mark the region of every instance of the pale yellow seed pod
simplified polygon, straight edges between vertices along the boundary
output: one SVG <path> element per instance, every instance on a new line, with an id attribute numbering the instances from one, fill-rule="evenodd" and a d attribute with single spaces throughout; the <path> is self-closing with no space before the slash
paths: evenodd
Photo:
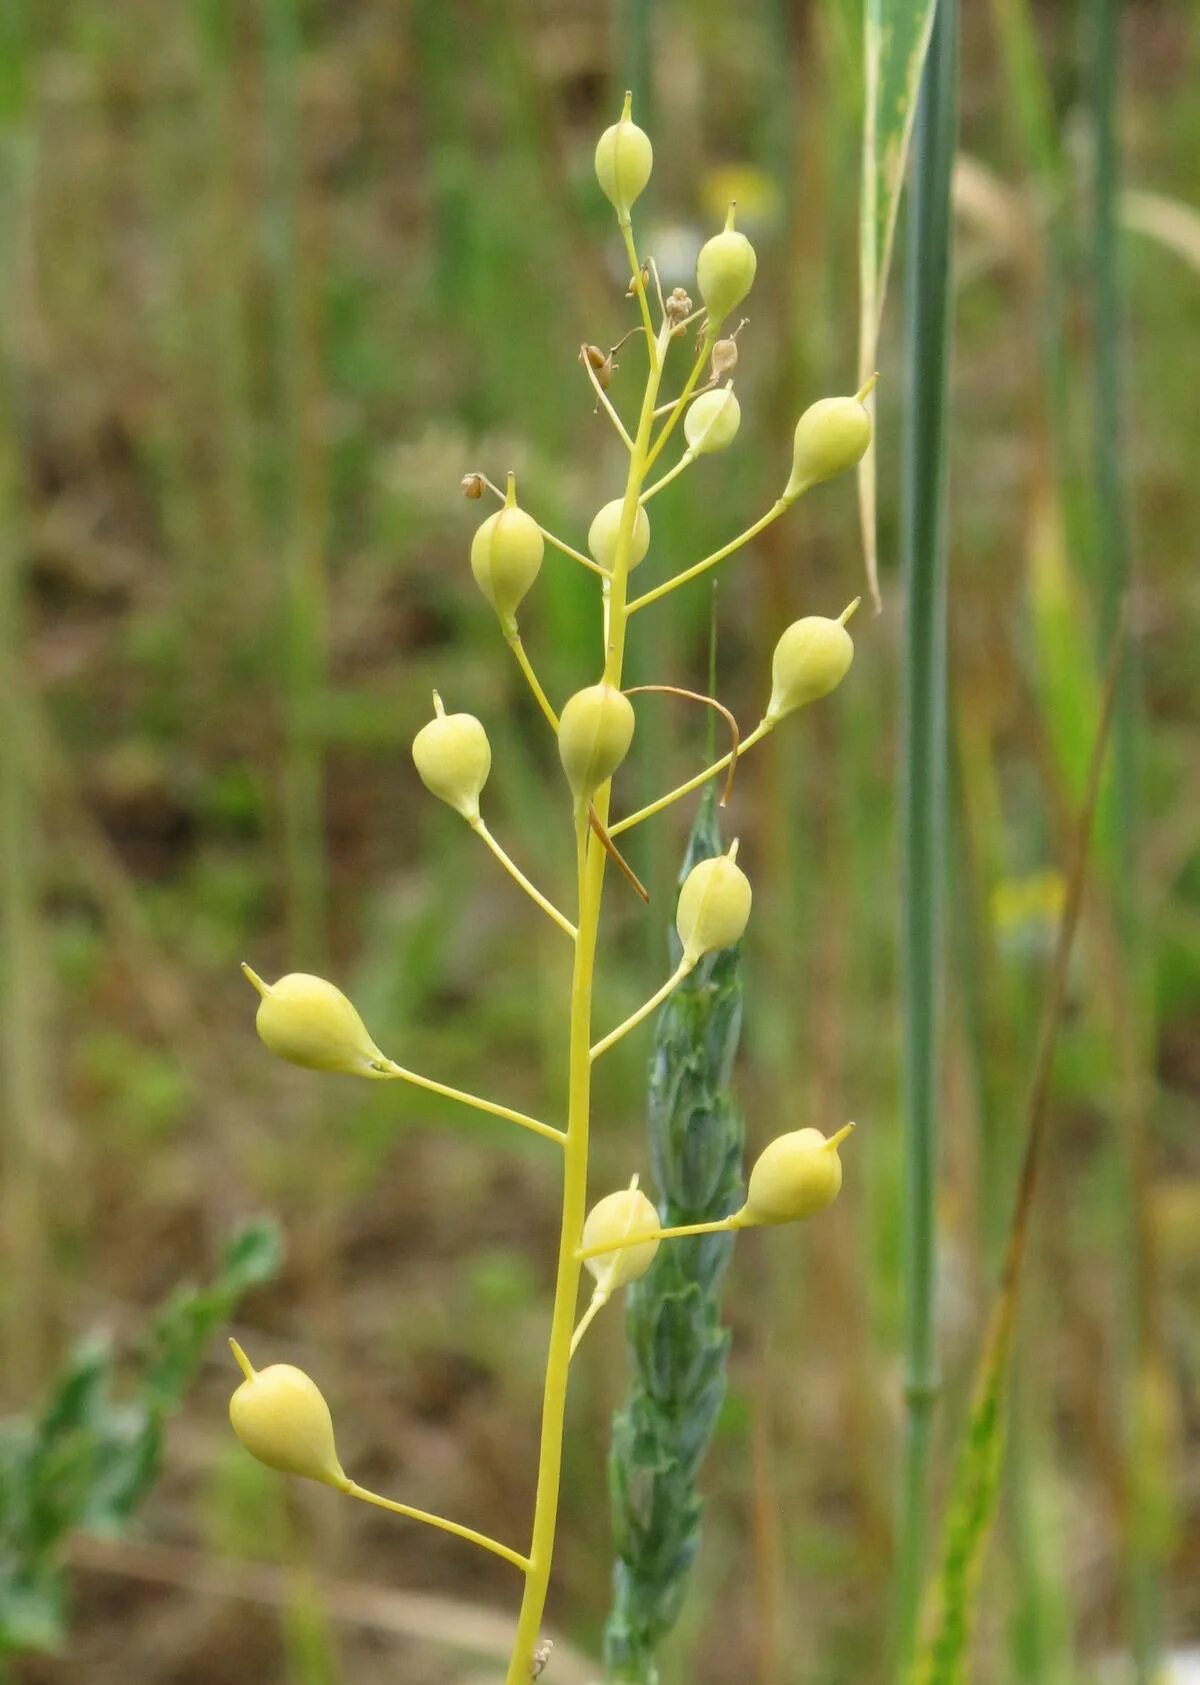
<path id="1" fill-rule="evenodd" d="M 602 507 L 592 521 L 588 535 L 588 546 L 593 559 L 601 566 L 612 572 L 615 562 L 618 536 L 624 499 L 615 499 Z M 631 573 L 646 556 L 650 544 L 651 532 L 649 519 L 645 509 L 639 504 L 631 532 L 627 568 Z"/>
<path id="2" fill-rule="evenodd" d="M 437 691 L 434 691 L 435 717 L 420 729 L 412 744 L 412 755 L 417 771 L 428 790 L 472 823 L 479 819 L 479 798 L 489 776 L 491 765 L 490 743 L 482 723 L 474 716 L 467 713 L 445 714 Z"/>
<path id="3" fill-rule="evenodd" d="M 498 615 L 505 633 L 511 635 L 516 631 L 516 610 L 538 576 L 544 556 L 544 540 L 539 526 L 516 502 L 514 477 L 509 474 L 505 506 L 481 523 L 472 540 L 470 558 L 472 572 L 477 584 Z"/>
<path id="4" fill-rule="evenodd" d="M 315 1070 L 373 1078 L 388 1074 L 393 1067 L 373 1041 L 353 1004 L 336 986 L 319 977 L 302 973 L 288 974 L 269 986 L 245 963 L 241 968 L 261 998 L 256 1017 L 257 1034 L 272 1053 L 294 1064 Z"/>
<path id="5" fill-rule="evenodd" d="M 684 951 L 684 960 L 694 964 L 703 954 L 731 947 L 741 940 L 751 911 L 752 892 L 749 880 L 736 863 L 736 842 L 729 854 L 701 861 L 689 873 L 680 892 L 676 914 L 676 929 Z"/>
<path id="6" fill-rule="evenodd" d="M 772 660 L 772 690 L 766 717 L 773 723 L 798 708 L 828 695 L 844 678 L 853 661 L 854 645 L 844 623 L 859 604 L 856 598 L 838 620 L 815 616 L 805 617 L 791 624 L 778 640 Z"/>
<path id="7" fill-rule="evenodd" d="M 613 1243 L 644 1232 L 652 1232 L 659 1227 L 658 1213 L 646 1195 L 635 1186 L 605 1196 L 591 1210 L 583 1227 L 582 1249 Z M 640 1278 L 649 1268 L 658 1250 L 659 1240 L 651 1239 L 587 1259 L 586 1266 L 602 1291 L 610 1293 Z"/>
<path id="8" fill-rule="evenodd" d="M 635 723 L 634 711 L 627 697 L 614 687 L 602 682 L 579 691 L 569 698 L 562 711 L 558 734 L 560 760 L 579 807 L 584 808 L 599 787 L 606 782 L 623 762 L 631 744 Z"/>
<path id="9" fill-rule="evenodd" d="M 872 437 L 871 417 L 859 396 L 825 398 L 817 401 L 804 412 L 795 428 L 792 470 L 782 499 L 791 502 L 811 487 L 855 466 L 865 454 Z"/>
<path id="10" fill-rule="evenodd" d="M 621 119 L 605 130 L 597 144 L 595 152 L 595 170 L 601 190 L 613 206 L 622 222 L 628 221 L 632 206 L 648 183 L 653 165 L 653 149 L 648 135 L 631 120 L 631 95 L 626 93 Z"/>
<path id="11" fill-rule="evenodd" d="M 734 206 L 730 205 L 725 230 L 707 241 L 702 247 L 697 260 L 697 285 L 707 310 L 710 329 L 715 328 L 747 295 L 755 279 L 757 260 L 754 248 L 746 237 L 734 228 Z"/>
<path id="12" fill-rule="evenodd" d="M 684 427 L 688 445 L 694 456 L 724 449 L 731 443 L 739 430 L 741 417 L 740 406 L 731 384 L 722 389 L 705 393 L 695 400 L 686 413 Z"/>
<path id="13" fill-rule="evenodd" d="M 854 1127 L 851 1123 L 830 1139 L 814 1128 L 804 1128 L 778 1137 L 763 1150 L 751 1172 L 745 1203 L 735 1220 L 735 1226 L 774 1225 L 808 1217 L 831 1204 L 842 1187 L 843 1173 L 837 1147 Z"/>
<path id="14" fill-rule="evenodd" d="M 255 1372 L 237 1342 L 229 1342 L 246 1378 L 230 1399 L 229 1414 L 235 1434 L 247 1451 L 263 1464 L 279 1472 L 308 1478 L 344 1491 L 351 1485 L 338 1460 L 330 1410 L 318 1387 L 303 1371 L 289 1364 L 277 1364 Z"/>

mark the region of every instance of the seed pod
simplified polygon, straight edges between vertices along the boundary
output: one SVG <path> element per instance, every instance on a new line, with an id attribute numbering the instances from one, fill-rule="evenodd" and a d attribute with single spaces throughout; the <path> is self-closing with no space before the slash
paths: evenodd
<path id="1" fill-rule="evenodd" d="M 724 231 L 708 240 L 701 249 L 697 262 L 697 281 L 700 293 L 708 312 L 709 328 L 715 328 L 748 295 L 755 277 L 757 261 L 755 251 L 748 239 L 734 228 L 735 207 L 731 204 Z"/>
<path id="2" fill-rule="evenodd" d="M 598 564 L 612 572 L 615 563 L 617 539 L 625 500 L 618 498 L 606 504 L 598 511 L 591 524 L 588 535 L 588 550 Z M 627 568 L 631 573 L 647 555 L 651 536 L 649 519 L 645 509 L 639 503 L 630 539 Z"/>
<path id="3" fill-rule="evenodd" d="M 739 354 L 736 337 L 728 336 L 717 341 L 712 348 L 710 371 L 711 378 L 716 382 L 733 372 L 737 365 Z"/>
<path id="4" fill-rule="evenodd" d="M 684 429 L 689 447 L 694 455 L 710 453 L 724 448 L 730 444 L 738 432 L 741 416 L 740 407 L 731 384 L 724 388 L 706 393 L 696 399 L 685 414 Z"/>
<path id="5" fill-rule="evenodd" d="M 602 682 L 577 692 L 566 702 L 561 715 L 558 734 L 560 760 L 580 810 L 584 810 L 597 789 L 613 775 L 628 753 L 635 726 L 634 711 L 628 699 L 616 688 Z"/>
<path id="6" fill-rule="evenodd" d="M 854 646 L 844 624 L 859 603 L 856 598 L 837 620 L 816 616 L 805 617 L 791 624 L 778 640 L 772 660 L 772 690 L 766 717 L 773 722 L 800 707 L 830 693 L 844 678 L 853 660 Z"/>
<path id="7" fill-rule="evenodd" d="M 241 968 L 261 998 L 256 1017 L 257 1034 L 270 1051 L 287 1061 L 306 1068 L 370 1078 L 389 1074 L 393 1066 L 373 1042 L 356 1008 L 340 990 L 322 978 L 302 973 L 288 974 L 269 986 L 245 963 Z"/>
<path id="8" fill-rule="evenodd" d="M 728 854 L 700 861 L 689 873 L 680 892 L 676 914 L 676 929 L 684 951 L 683 958 L 693 964 L 704 954 L 735 946 L 744 933 L 751 909 L 752 892 L 749 880 L 735 862 L 737 847 L 736 840 Z"/>
<path id="9" fill-rule="evenodd" d="M 479 797 L 489 775 L 491 764 L 490 744 L 482 722 L 468 713 L 445 714 L 439 694 L 434 691 L 435 718 L 420 729 L 412 744 L 412 756 L 421 779 L 430 792 L 453 808 L 471 823 L 479 819 Z"/>
<path id="10" fill-rule="evenodd" d="M 289 1364 L 276 1364 L 256 1372 L 236 1341 L 229 1342 L 246 1378 L 230 1399 L 229 1414 L 235 1434 L 245 1448 L 261 1463 L 280 1472 L 311 1479 L 345 1492 L 350 1483 L 339 1463 L 329 1407 L 316 1385 L 303 1371 Z"/>
<path id="11" fill-rule="evenodd" d="M 605 1196 L 591 1210 L 584 1225 L 582 1243 L 584 1249 L 618 1241 L 659 1227 L 658 1213 L 646 1195 L 634 1186 Z M 647 1272 L 660 1245 L 655 1238 L 587 1259 L 586 1266 L 602 1290 L 611 1292 L 636 1280 Z"/>
<path id="12" fill-rule="evenodd" d="M 631 95 L 626 93 L 621 119 L 604 131 L 595 149 L 595 170 L 601 190 L 613 206 L 622 222 L 628 221 L 631 208 L 646 186 L 653 167 L 653 149 L 647 134 L 631 120 Z"/>
<path id="13" fill-rule="evenodd" d="M 774 1225 L 807 1217 L 831 1204 L 842 1187 L 842 1167 L 837 1148 L 854 1127 L 852 1123 L 828 1139 L 816 1128 L 804 1128 L 778 1137 L 764 1149 L 751 1171 L 745 1203 L 735 1220 L 735 1226 Z"/>
<path id="14" fill-rule="evenodd" d="M 819 399 L 803 413 L 795 429 L 792 471 L 782 499 L 791 502 L 809 488 L 857 464 L 866 452 L 872 437 L 871 418 L 860 396 Z"/>
<path id="15" fill-rule="evenodd" d="M 612 352 L 605 353 L 600 347 L 592 344 L 584 344 L 579 351 L 579 361 L 591 369 L 601 390 L 607 391 L 611 383 L 615 365 Z"/>
<path id="16" fill-rule="evenodd" d="M 517 505 L 514 476 L 509 473 L 505 506 L 485 520 L 477 530 L 472 541 L 470 557 L 472 573 L 481 591 L 494 608 L 506 634 L 511 635 L 516 631 L 515 611 L 537 578 L 544 556 L 544 541 L 538 524 Z"/>

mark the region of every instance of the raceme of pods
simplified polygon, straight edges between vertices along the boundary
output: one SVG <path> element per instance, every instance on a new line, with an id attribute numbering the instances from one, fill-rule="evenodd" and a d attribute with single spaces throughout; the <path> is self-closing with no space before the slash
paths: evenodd
<path id="1" fill-rule="evenodd" d="M 739 942 L 751 918 L 752 888 L 737 849 L 695 863 L 681 887 L 675 912 L 680 964 L 655 992 L 615 1028 L 593 1041 L 592 1005 L 601 905 L 610 859 L 636 884 L 615 840 L 623 833 L 719 777 L 793 712 L 829 694 L 845 677 L 854 655 L 847 623 L 856 603 L 836 618 L 809 615 L 783 630 L 774 653 L 768 703 L 758 725 L 719 760 L 636 812 L 613 817 L 614 783 L 637 743 L 635 707 L 623 677 L 628 623 L 747 545 L 809 488 L 856 464 L 871 439 L 865 393 L 813 403 L 797 422 L 786 489 L 764 515 L 706 556 L 633 597 L 629 580 L 653 555 L 647 502 L 671 481 L 737 441 L 742 413 L 731 383 L 742 324 L 722 328 L 754 285 L 757 255 L 730 210 L 725 227 L 704 244 L 696 264 L 697 309 L 682 286 L 664 298 L 654 260 L 638 254 L 630 211 L 650 181 L 654 152 L 626 100 L 620 119 L 600 136 L 595 155 L 596 180 L 615 211 L 638 318 L 630 333 L 646 359 L 645 385 L 637 418 L 629 428 L 608 397 L 615 351 L 585 344 L 579 358 L 601 425 L 611 423 L 625 455 L 624 487 L 601 504 L 587 528 L 586 552 L 548 532 L 521 502 L 511 473 L 502 490 L 479 471 L 465 475 L 462 491 L 473 502 L 491 490 L 500 506 L 477 526 L 469 546 L 470 569 L 556 742 L 563 780 L 564 831 L 574 840 L 575 898 L 569 917 L 513 862 L 486 824 L 480 804 L 493 767 L 485 723 L 469 712 L 449 712 L 435 691 L 432 717 L 416 732 L 412 746 L 414 767 L 426 790 L 464 819 L 508 874 L 573 944 L 572 980 L 566 1018 L 568 1084 L 564 1116 L 552 1123 L 408 1069 L 380 1049 L 348 997 L 327 980 L 294 971 L 271 984 L 244 968 L 259 997 L 257 1031 L 270 1051 L 293 1064 L 332 1074 L 405 1081 L 529 1130 L 554 1143 L 564 1158 L 561 1228 L 544 1386 L 538 1479 L 527 1546 L 519 1550 L 446 1519 L 366 1491 L 342 1472 L 329 1410 L 315 1384 L 299 1370 L 281 1363 L 256 1371 L 235 1347 L 245 1377 L 231 1403 L 231 1421 L 242 1443 L 260 1462 L 450 1532 L 500 1556 L 520 1571 L 524 1586 L 506 1685 L 527 1685 L 537 1652 L 553 1560 L 570 1364 L 593 1319 L 619 1290 L 643 1276 L 663 1244 L 684 1235 L 772 1226 L 810 1218 L 835 1200 L 843 1175 L 838 1149 L 850 1126 L 829 1137 L 787 1115 L 753 1167 L 743 1206 L 711 1223 L 664 1229 L 637 1180 L 588 1206 L 588 1164 L 595 1070 L 602 1055 L 650 1016 L 699 965 Z M 541 683 L 517 625 L 544 567 L 575 565 L 597 576 L 598 665 L 556 710 Z M 689 363 L 672 398 L 662 398 L 669 361 L 689 343 Z M 655 480 L 651 471 L 679 428 L 685 448 Z M 577 1300 L 585 1276 L 594 1288 L 581 1315 Z"/>

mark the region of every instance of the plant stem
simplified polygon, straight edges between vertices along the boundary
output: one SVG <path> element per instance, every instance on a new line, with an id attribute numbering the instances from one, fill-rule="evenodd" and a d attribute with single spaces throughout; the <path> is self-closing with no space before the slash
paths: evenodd
<path id="1" fill-rule="evenodd" d="M 916 120 L 910 199 L 906 284 L 907 427 L 902 490 L 902 554 L 906 607 L 903 718 L 903 1122 L 904 1144 L 903 1254 L 907 1414 L 898 1524 L 897 1643 L 901 1675 L 912 1653 L 926 1554 L 933 1417 L 939 1382 L 936 1348 L 936 1200 L 940 947 L 946 799 L 946 422 L 951 311 L 951 177 L 957 126 L 957 0 L 939 0 Z"/>
<path id="2" fill-rule="evenodd" d="M 570 1005 L 568 1114 L 561 1227 L 552 1318 L 545 1376 L 537 1482 L 529 1566 L 505 1685 L 528 1685 L 548 1592 L 557 1520 L 570 1357 L 582 1265 L 577 1255 L 586 1214 L 591 1081 L 591 1007 L 598 929 L 607 853 L 590 831 L 587 808 L 576 815 L 579 907 Z M 626 632 L 629 555 L 668 340 L 666 323 L 657 342 L 649 342 L 649 372 L 627 477 L 612 571 L 605 670 L 607 683 L 620 686 Z M 612 783 L 598 789 L 592 802 L 601 825 L 607 828 Z M 640 298 L 645 303 L 631 230 L 623 228 Z"/>
<path id="3" fill-rule="evenodd" d="M 524 648 L 523 642 L 518 632 L 514 630 L 511 634 L 506 634 L 507 640 L 536 701 L 552 730 L 557 734 L 558 728 L 558 717 L 553 707 L 549 701 Z"/>
<path id="4" fill-rule="evenodd" d="M 764 719 L 738 746 L 697 774 L 661 797 L 609 827 L 609 836 L 615 836 L 649 818 L 703 785 L 729 767 L 733 760 L 740 757 L 770 732 L 776 722 Z"/>
<path id="5" fill-rule="evenodd" d="M 576 934 L 575 926 L 542 894 L 520 870 L 492 835 L 484 821 L 480 818 L 472 822 L 472 828 L 482 839 L 514 880 L 547 915 L 573 940 Z"/>
<path id="6" fill-rule="evenodd" d="M 509 1547 L 473 1529 L 435 1514 L 379 1495 L 351 1481 L 342 1490 L 344 1494 L 379 1508 L 434 1527 L 474 1544 L 504 1559 L 524 1572 L 528 1571 L 528 1560 Z"/>
<path id="7" fill-rule="evenodd" d="M 647 999 L 637 1010 L 594 1045 L 591 1051 L 591 1058 L 595 1060 L 642 1022 L 665 1000 L 692 970 L 695 962 L 685 957 L 673 973 L 652 996 Z"/>
<path id="8" fill-rule="evenodd" d="M 563 1144 L 566 1138 L 564 1132 L 518 1111 L 428 1078 L 390 1061 L 388 1068 L 377 1073 L 380 1080 L 402 1080 L 445 1098 L 454 1100 L 469 1107 L 510 1122 Z"/>
<path id="9" fill-rule="evenodd" d="M 724 546 L 701 561 L 636 599 L 630 604 L 628 613 L 632 614 L 654 602 L 725 559 L 756 536 L 790 507 L 790 500 L 780 499 L 755 523 Z"/>

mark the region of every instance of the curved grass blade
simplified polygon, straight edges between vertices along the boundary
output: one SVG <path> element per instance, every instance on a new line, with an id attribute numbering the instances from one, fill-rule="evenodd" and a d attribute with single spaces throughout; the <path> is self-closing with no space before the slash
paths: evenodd
<path id="1" fill-rule="evenodd" d="M 1024 1262 L 1044 1140 L 1055 1048 L 1065 1000 L 1068 966 L 1081 907 L 1085 874 L 1124 647 L 1123 624 L 1113 644 L 1089 766 L 1086 792 L 1078 823 L 1065 900 L 1051 966 L 1027 1108 L 1024 1151 L 998 1287 L 981 1350 L 964 1437 L 955 1462 L 942 1532 L 941 1567 L 929 1595 L 926 1632 L 910 1677 L 910 1685 L 965 1685 L 980 1569 L 995 1513 L 1004 1459 L 1006 1394 Z"/>
<path id="2" fill-rule="evenodd" d="M 873 372 L 909 146 L 916 112 L 917 96 L 932 30 L 937 0 L 866 0 L 864 26 L 865 102 L 860 211 L 860 302 L 859 385 L 863 385 Z M 875 455 L 873 444 L 858 467 L 860 517 L 869 591 L 877 611 L 880 606 L 875 525 L 876 497 Z M 873 414 L 875 401 L 873 394 L 866 401 Z"/>

